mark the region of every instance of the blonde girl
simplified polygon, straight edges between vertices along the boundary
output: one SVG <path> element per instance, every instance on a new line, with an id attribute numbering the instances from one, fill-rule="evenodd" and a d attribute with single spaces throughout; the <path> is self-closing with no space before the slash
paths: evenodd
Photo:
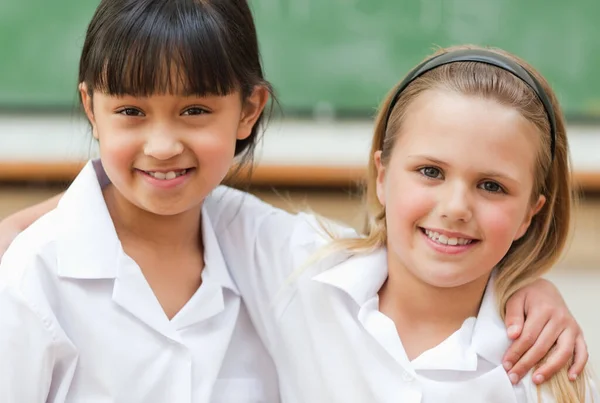
<path id="1" fill-rule="evenodd" d="M 562 402 L 590 402 L 598 393 L 586 373 L 571 383 L 565 366 L 541 387 L 536 387 L 530 371 L 520 382 L 504 371 L 503 353 L 509 344 L 503 319 L 507 302 L 515 292 L 546 273 L 563 252 L 570 226 L 572 201 L 566 130 L 559 104 L 547 81 L 526 62 L 506 52 L 473 47 L 444 48 L 416 68 L 387 97 L 378 116 L 373 139 L 366 195 L 369 223 L 365 236 L 359 237 L 338 226 L 321 230 L 318 220 L 309 215 L 289 215 L 235 191 L 221 188 L 209 208 L 218 219 L 219 233 L 232 242 L 227 246 L 230 267 L 245 267 L 233 272 L 257 327 L 276 362 L 283 394 L 287 402 Z M 240 206 L 240 219 L 228 214 L 225 201 Z"/>

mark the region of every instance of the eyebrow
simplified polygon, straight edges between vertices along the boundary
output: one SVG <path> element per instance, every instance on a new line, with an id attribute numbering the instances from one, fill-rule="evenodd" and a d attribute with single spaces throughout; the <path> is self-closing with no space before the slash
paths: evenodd
<path id="1" fill-rule="evenodd" d="M 494 178 L 501 179 L 511 182 L 516 183 L 520 183 L 519 180 L 513 177 L 497 171 L 485 171 L 481 172 L 478 172 L 478 175 L 490 178 Z M 450 164 L 442 160 L 426 155 L 409 155 L 408 158 L 412 159 L 425 160 L 437 165 L 444 167 L 448 167 Z"/>

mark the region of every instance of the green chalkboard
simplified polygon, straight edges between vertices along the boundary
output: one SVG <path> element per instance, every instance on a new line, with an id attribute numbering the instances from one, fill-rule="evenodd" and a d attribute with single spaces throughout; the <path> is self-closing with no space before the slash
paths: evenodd
<path id="1" fill-rule="evenodd" d="M 86 28 L 98 2 L 85 0 L 0 0 L 0 108 L 26 109 L 30 107 L 41 108 L 70 108 L 76 103 L 77 73 L 80 51 L 84 41 Z"/>
<path id="2" fill-rule="evenodd" d="M 271 0 L 250 0 L 256 19 L 267 76 L 275 86 L 284 109 L 289 115 L 296 112 L 329 111 L 344 113 L 371 114 L 388 89 L 436 46 L 467 43 L 502 47 L 523 57 L 540 69 L 553 85 L 568 116 L 600 117 L 600 0 Z M 77 64 L 86 25 L 93 13 L 97 1 L 67 0 L 2 0 L 0 7 L 0 107 L 58 107 L 71 108 L 76 99 L 75 87 Z"/>

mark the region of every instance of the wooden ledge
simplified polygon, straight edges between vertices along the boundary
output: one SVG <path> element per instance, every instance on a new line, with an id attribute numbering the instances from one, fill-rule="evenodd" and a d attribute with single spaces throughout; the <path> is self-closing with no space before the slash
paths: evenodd
<path id="1" fill-rule="evenodd" d="M 282 165 L 259 165 L 253 169 L 251 181 L 252 185 L 262 186 L 339 188 L 346 187 L 354 187 L 364 179 L 365 169 L 357 166 L 308 166 L 296 165 L 292 166 Z M 83 163 L 68 162 L 64 163 L 60 162 L 35 163 L 31 162 L 0 162 L 0 182 L 68 182 L 74 179 L 82 167 Z M 574 176 L 575 183 L 584 191 L 600 191 L 600 171 L 575 171 Z M 248 172 L 244 170 L 241 175 Z"/>

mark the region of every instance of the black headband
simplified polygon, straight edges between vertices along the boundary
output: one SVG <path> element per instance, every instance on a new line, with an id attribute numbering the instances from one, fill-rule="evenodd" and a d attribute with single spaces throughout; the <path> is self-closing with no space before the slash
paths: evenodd
<path id="1" fill-rule="evenodd" d="M 393 109 L 401 94 L 410 83 L 425 73 L 440 66 L 456 62 L 477 62 L 492 65 L 511 73 L 524 82 L 534 91 L 544 107 L 550 124 L 551 144 L 551 153 L 552 159 L 554 158 L 556 137 L 556 125 L 554 111 L 551 103 L 547 95 L 538 81 L 527 70 L 517 63 L 510 59 L 500 54 L 486 50 L 467 49 L 454 51 L 442 54 L 424 62 L 412 70 L 400 84 L 388 108 L 385 123 L 386 128 Z"/>

